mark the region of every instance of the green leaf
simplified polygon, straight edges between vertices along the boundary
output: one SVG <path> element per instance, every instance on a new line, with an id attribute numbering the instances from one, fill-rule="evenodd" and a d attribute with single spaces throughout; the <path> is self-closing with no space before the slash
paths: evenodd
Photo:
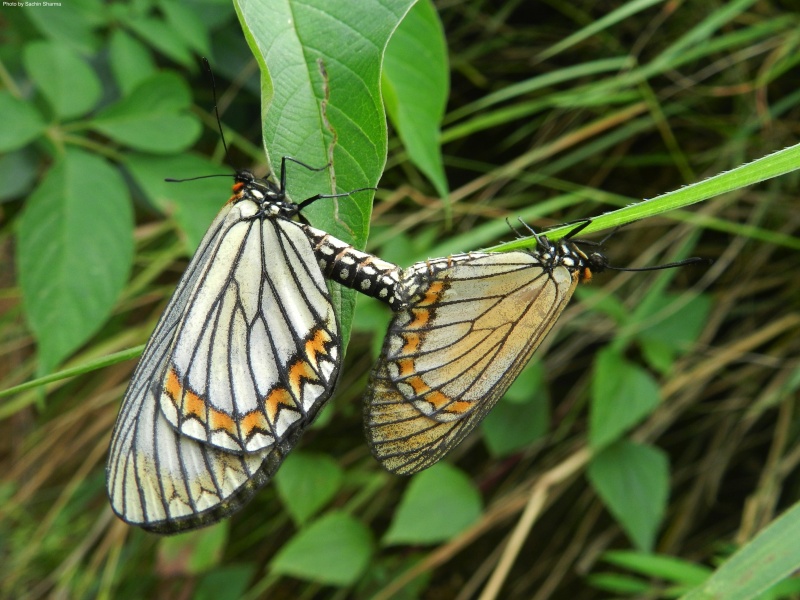
<path id="1" fill-rule="evenodd" d="M 603 554 L 603 560 L 610 563 L 645 576 L 658 578 L 674 583 L 697 585 L 703 582 L 708 578 L 712 571 L 707 567 L 690 562 L 676 557 L 631 551 L 611 551 Z"/>
<path id="2" fill-rule="evenodd" d="M 158 558 L 160 568 L 167 572 L 191 575 L 196 575 L 207 571 L 220 564 L 228 541 L 230 522 L 226 520 L 206 528 L 159 539 Z"/>
<path id="3" fill-rule="evenodd" d="M 303 524 L 334 497 L 340 488 L 343 480 L 343 472 L 336 462 L 328 455 L 298 452 L 294 452 L 287 457 L 274 479 L 277 490 L 285 508 L 298 526 Z"/>
<path id="4" fill-rule="evenodd" d="M 545 390 L 539 390 L 528 403 L 522 404 L 502 399 L 492 410 L 481 425 L 485 442 L 492 456 L 499 457 L 506 456 L 527 446 L 545 435 L 549 427 L 550 416 L 548 396 Z"/>
<path id="5" fill-rule="evenodd" d="M 133 257 L 133 217 L 127 188 L 118 171 L 103 159 L 76 149 L 69 149 L 52 168 L 29 198 L 19 223 L 18 246 L 18 266 L 24 306 L 28 322 L 38 341 L 40 373 L 48 372 L 90 337 L 105 321 L 127 280 Z"/>
<path id="6" fill-rule="evenodd" d="M 107 14 L 102 0 L 69 0 L 68 2 L 62 1 L 58 7 L 32 7 L 26 11 L 26 15 L 34 25 L 46 38 L 67 43 L 79 52 L 86 54 L 93 54 L 100 45 L 99 37 L 95 35 L 94 30 L 105 21 Z"/>
<path id="7" fill-rule="evenodd" d="M 337 512 L 333 512 L 325 515 L 307 527 L 301 530 L 279 551 L 270 564 L 271 569 L 274 573 L 288 575 L 326 585 L 348 586 L 356 582 L 365 570 L 373 551 L 373 543 L 371 533 L 365 525 L 348 514 Z"/>
<path id="8" fill-rule="evenodd" d="M 673 294 L 663 294 L 649 300 L 644 307 L 637 308 L 636 319 L 653 324 L 639 331 L 636 336 L 646 357 L 653 367 L 664 373 L 669 371 L 676 356 L 687 352 L 693 345 L 704 328 L 713 305 L 712 299 L 705 295 L 698 295 L 690 298 Z"/>
<path id="9" fill-rule="evenodd" d="M 599 573 L 590 575 L 587 580 L 593 587 L 608 592 L 616 594 L 617 596 L 644 595 L 652 589 L 650 583 L 634 577 L 612 573 Z"/>
<path id="10" fill-rule="evenodd" d="M 176 183 L 164 182 L 165 177 L 180 179 L 212 174 L 223 174 L 230 169 L 212 162 L 201 156 L 188 153 L 162 157 L 136 154 L 127 156 L 126 167 L 151 202 L 163 212 L 173 216 L 186 237 L 186 244 L 190 254 L 194 252 L 214 218 L 231 196 L 231 187 L 233 183 L 233 172 L 229 178 L 223 177 Z"/>
<path id="11" fill-rule="evenodd" d="M 514 380 L 504 395 L 502 399 L 517 404 L 526 404 L 540 401 L 538 396 L 544 392 L 546 400 L 547 389 L 545 380 L 544 369 L 541 362 L 536 361 L 525 367 L 518 377 Z"/>
<path id="12" fill-rule="evenodd" d="M 109 45 L 109 59 L 112 72 L 123 96 L 127 96 L 142 82 L 155 74 L 156 66 L 148 48 L 138 40 L 122 29 L 115 29 L 111 34 Z"/>
<path id="13" fill-rule="evenodd" d="M 589 440 L 592 447 L 598 449 L 613 442 L 648 415 L 659 404 L 660 392 L 657 384 L 648 373 L 636 365 L 627 361 L 618 353 L 609 349 L 605 349 L 596 356 L 592 386 L 592 393 Z"/>
<path id="14" fill-rule="evenodd" d="M 31 141 L 37 138 L 45 130 L 45 123 L 39 112 L 29 103 L 16 98 L 6 91 L 0 91 L 0 112 L 3 116 L 3 125 L 0 129 L 0 152 L 6 152 L 24 147 Z"/>
<path id="15" fill-rule="evenodd" d="M 38 163 L 36 155 L 32 148 L 24 148 L 0 156 L 0 182 L 4 182 L 0 188 L 0 202 L 28 195 L 35 179 L 38 174 Z"/>
<path id="16" fill-rule="evenodd" d="M 720 566 L 704 584 L 684 596 L 682 600 L 713 600 L 721 598 L 728 600 L 748 600 L 756 597 L 761 593 L 795 572 L 800 564 L 800 546 L 797 542 L 800 537 L 800 504 L 796 503 Z"/>
<path id="17" fill-rule="evenodd" d="M 191 6 L 180 3 L 174 0 L 159 0 L 159 6 L 176 35 L 190 48 L 202 55 L 207 55 L 211 53 L 211 47 L 208 29 L 204 23 Z"/>
<path id="18" fill-rule="evenodd" d="M 482 502 L 480 494 L 470 479 L 461 471 L 446 463 L 440 463 L 412 477 L 397 509 L 389 529 L 382 540 L 385 545 L 409 544 L 432 544 L 450 540 L 478 520 L 482 510 Z"/>
<path id="19" fill-rule="evenodd" d="M 196 64 L 191 52 L 182 38 L 178 36 L 171 26 L 161 19 L 150 17 L 134 17 L 130 18 L 126 24 L 130 29 L 151 46 L 167 57 L 187 68 L 194 68 Z"/>
<path id="20" fill-rule="evenodd" d="M 380 66 L 389 37 L 414 0 L 364 0 L 356 7 L 348 0 L 311 0 L 276 3 L 265 0 L 236 0 L 235 5 L 245 36 L 261 68 L 262 81 L 263 139 L 272 169 L 278 168 L 282 156 L 292 156 L 315 168 L 331 163 L 329 168 L 316 173 L 291 164 L 288 187 L 292 198 L 307 198 L 319 193 L 347 192 L 362 187 L 376 185 L 385 164 L 387 149 L 387 128 L 380 87 Z M 346 198 L 316 202 L 303 212 L 312 224 L 360 248 L 364 248 L 368 232 L 372 193 L 362 192 Z M 334 301 L 345 348 L 348 341 L 355 300 L 353 290 L 335 289 Z"/>
<path id="21" fill-rule="evenodd" d="M 189 147 L 198 139 L 202 128 L 197 118 L 184 112 L 192 105 L 190 91 L 183 80 L 175 74 L 167 72 L 161 72 L 145 80 L 130 94 L 100 113 L 91 123 L 92 127 L 118 142 L 139 150 L 164 154 L 176 153 Z"/>
<path id="22" fill-rule="evenodd" d="M 192 592 L 192 600 L 238 600 L 244 596 L 255 572 L 255 565 L 249 565 L 235 564 L 230 566 L 219 568 L 203 575 L 198 581 Z"/>
<path id="23" fill-rule="evenodd" d="M 449 91 L 449 70 L 447 49 L 442 25 L 435 8 L 430 0 L 419 0 L 408 13 L 393 35 L 387 48 L 384 64 L 383 89 L 384 99 L 389 115 L 413 162 L 431 181 L 441 198 L 447 198 L 449 191 L 440 149 L 441 125 Z"/>
<path id="24" fill-rule="evenodd" d="M 581 285 L 576 288 L 574 297 L 582 303 L 591 306 L 593 311 L 603 313 L 611 317 L 616 323 L 624 323 L 629 321 L 630 317 L 630 311 L 617 297 L 605 290 L 586 285 Z"/>
<path id="25" fill-rule="evenodd" d="M 367 598 L 372 598 L 378 590 L 382 590 L 385 586 L 404 573 L 417 565 L 425 558 L 421 552 L 405 552 L 400 555 L 396 554 L 387 554 L 380 556 L 371 564 L 368 572 L 359 584 L 356 597 Z M 434 571 L 426 568 L 410 581 L 406 580 L 401 590 L 394 590 L 390 600 L 419 600 L 425 597 L 425 592 L 433 577 Z"/>
<path id="26" fill-rule="evenodd" d="M 620 524 L 636 547 L 645 551 L 651 550 L 667 504 L 669 489 L 669 465 L 667 456 L 658 448 L 622 441 L 606 448 L 592 459 L 586 474 L 606 506 Z"/>
<path id="27" fill-rule="evenodd" d="M 99 79 L 92 68 L 69 46 L 62 42 L 35 41 L 26 45 L 24 49 L 24 63 L 31 77 L 52 108 L 57 117 L 67 119 L 85 114 L 95 107 L 101 97 L 102 89 Z"/>
<path id="28" fill-rule="evenodd" d="M 391 318 L 391 314 L 384 303 L 372 298 L 359 294 L 357 298 L 356 311 L 359 318 L 353 321 L 353 329 L 358 332 L 372 336 L 371 349 L 371 355 L 373 360 L 377 360 L 382 348 L 384 336 Z"/>

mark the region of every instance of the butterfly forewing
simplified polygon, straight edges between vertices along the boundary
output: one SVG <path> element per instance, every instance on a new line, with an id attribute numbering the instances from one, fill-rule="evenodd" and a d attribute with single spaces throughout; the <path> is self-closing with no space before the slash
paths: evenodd
<path id="1" fill-rule="evenodd" d="M 414 266 L 404 272 L 401 284 L 413 288 L 407 307 L 396 314 L 391 323 L 365 399 L 365 426 L 373 453 L 388 470 L 405 474 L 414 473 L 436 462 L 478 425 L 520 372 L 566 305 L 579 279 L 578 273 L 562 266 L 546 268 L 535 253 L 513 252 L 509 253 L 459 255 Z"/>

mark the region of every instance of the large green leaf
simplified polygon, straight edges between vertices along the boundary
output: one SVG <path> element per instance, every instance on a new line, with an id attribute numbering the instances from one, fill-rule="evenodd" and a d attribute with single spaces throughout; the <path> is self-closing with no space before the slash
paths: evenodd
<path id="1" fill-rule="evenodd" d="M 655 538 L 666 508 L 669 490 L 669 466 L 667 456 L 657 448 L 622 441 L 610 446 L 594 457 L 589 467 L 587 475 L 606 506 L 639 549 L 646 551 L 652 550 Z"/>
<path id="2" fill-rule="evenodd" d="M 475 522 L 481 516 L 482 504 L 480 493 L 470 479 L 460 470 L 446 463 L 440 463 L 414 476 L 405 492 L 383 541 L 386 545 L 405 544 L 431 544 L 449 540 Z"/>
<path id="3" fill-rule="evenodd" d="M 140 41 L 121 29 L 116 29 L 111 34 L 109 45 L 109 62 L 115 80 L 123 95 L 128 95 L 141 83 L 156 72 L 155 63 L 148 48 Z"/>
<path id="4" fill-rule="evenodd" d="M 6 91 L 0 91 L 0 112 L 3 116 L 3 125 L 0 129 L 0 152 L 6 152 L 21 148 L 40 135 L 45 130 L 45 123 L 39 112 L 29 103 L 16 98 Z"/>
<path id="5" fill-rule="evenodd" d="M 289 575 L 324 584 L 344 586 L 351 585 L 357 581 L 365 569 L 373 550 L 372 537 L 370 531 L 365 525 L 348 514 L 332 511 L 302 530 L 283 547 L 274 558 L 271 564 L 272 572 Z"/>
<path id="6" fill-rule="evenodd" d="M 108 18 L 102 0 L 70 0 L 66 2 L 60 2 L 58 6 L 48 7 L 32 7 L 25 10 L 26 16 L 45 37 L 53 40 L 65 42 L 84 54 L 91 54 L 100 46 L 99 37 L 93 32 Z"/>
<path id="7" fill-rule="evenodd" d="M 278 170 L 282 156 L 294 157 L 313 167 L 331 166 L 320 172 L 312 172 L 297 165 L 289 165 L 288 186 L 292 198 L 300 200 L 322 193 L 340 193 L 376 184 L 385 165 L 387 148 L 387 128 L 380 87 L 381 64 L 388 39 L 414 0 L 365 0 L 356 4 L 345 0 L 323 0 L 272 2 L 265 0 L 236 0 L 235 4 L 245 36 L 261 68 L 264 143 L 271 168 Z M 368 233 L 372 193 L 362 192 L 337 200 L 321 200 L 304 211 L 305 216 L 316 226 L 360 248 L 364 247 Z M 334 298 L 345 344 L 348 339 L 355 295 L 349 290 L 337 291 Z"/>
<path id="8" fill-rule="evenodd" d="M 795 504 L 725 562 L 717 570 L 705 583 L 683 597 L 683 600 L 712 600 L 724 598 L 726 600 L 749 600 L 758 597 L 763 592 L 783 579 L 796 572 L 800 563 L 800 504 Z"/>
<path id="9" fill-rule="evenodd" d="M 196 141 L 201 132 L 201 126 L 197 118 L 187 112 L 192 102 L 191 93 L 184 80 L 171 72 L 160 72 L 145 80 L 130 94 L 100 113 L 91 123 L 92 127 L 118 142 L 139 150 L 163 154 L 170 154 L 186 149 Z"/>
<path id="10" fill-rule="evenodd" d="M 440 149 L 440 126 L 444 113 L 449 90 L 449 70 L 447 49 L 442 26 L 435 8 L 430 0 L 421 0 L 411 9 L 394 34 L 387 49 L 383 82 L 384 97 L 389 114 L 413 162 L 433 183 L 439 196 L 445 199 L 449 192 Z"/>
<path id="11" fill-rule="evenodd" d="M 605 349 L 596 356 L 593 376 L 589 440 L 592 447 L 598 449 L 613 442 L 648 415 L 659 404 L 660 392 L 657 384 L 649 374 L 640 367 L 627 361 L 618 353 L 613 350 Z"/>
<path id="12" fill-rule="evenodd" d="M 166 571 L 178 574 L 188 574 L 195 575 L 207 571 L 220 564 L 229 539 L 230 521 L 226 520 L 209 527 L 159 539 L 158 552 L 158 561 L 160 568 Z"/>
<path id="13" fill-rule="evenodd" d="M 312 453 L 295 452 L 287 457 L 274 479 L 277 490 L 283 504 L 295 522 L 300 526 L 335 496 L 341 485 L 343 478 L 342 470 L 331 456 Z"/>
<path id="14" fill-rule="evenodd" d="M 66 43 L 37 41 L 26 45 L 24 52 L 24 61 L 27 69 L 36 85 L 45 97 L 57 116 L 64 119 L 83 115 L 92 109 L 100 99 L 102 92 L 100 81 L 92 68 Z"/>
<path id="15" fill-rule="evenodd" d="M 40 372 L 48 372 L 92 335 L 105 321 L 127 280 L 133 257 L 133 217 L 127 188 L 118 171 L 103 159 L 76 149 L 68 149 L 29 198 L 19 223 L 18 250 L 19 276 L 27 319 L 38 341 Z"/>

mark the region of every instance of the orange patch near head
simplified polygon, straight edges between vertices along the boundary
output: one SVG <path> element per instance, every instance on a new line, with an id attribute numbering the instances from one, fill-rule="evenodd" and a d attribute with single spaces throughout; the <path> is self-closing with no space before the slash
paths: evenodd
<path id="1" fill-rule="evenodd" d="M 305 342 L 305 349 L 306 355 L 315 368 L 319 368 L 318 355 L 327 356 L 326 344 L 330 342 L 331 338 L 324 329 L 318 328 L 313 333 L 311 337 Z"/>
<path id="2" fill-rule="evenodd" d="M 423 298 L 416 306 L 427 306 L 435 304 L 439 301 L 445 287 L 443 281 L 433 281 L 427 289 Z"/>
<path id="3" fill-rule="evenodd" d="M 229 199 L 226 204 L 231 204 L 235 202 L 241 198 L 241 194 L 245 186 L 244 182 L 236 182 L 232 187 L 233 195 Z"/>
<path id="4" fill-rule="evenodd" d="M 293 398 L 287 389 L 283 388 L 274 388 L 265 399 L 265 405 L 270 422 L 274 423 L 281 405 L 294 409 L 296 409 L 296 405 Z"/>
<path id="5" fill-rule="evenodd" d="M 427 325 L 430 319 L 430 313 L 427 309 L 413 308 L 411 312 L 414 318 L 412 322 L 408 324 L 407 328 L 421 328 Z"/>
<path id="6" fill-rule="evenodd" d="M 580 278 L 583 283 L 590 283 L 592 279 L 593 275 L 592 272 L 589 267 L 584 267 L 583 272 L 582 270 Z"/>

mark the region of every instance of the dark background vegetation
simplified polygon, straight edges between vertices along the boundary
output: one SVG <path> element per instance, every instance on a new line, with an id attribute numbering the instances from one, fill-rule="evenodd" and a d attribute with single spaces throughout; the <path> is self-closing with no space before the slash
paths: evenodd
<path id="1" fill-rule="evenodd" d="M 663 54 L 679 37 L 727 3 L 664 2 L 629 17 L 544 60 L 539 54 L 622 4 L 605 2 L 443 2 L 437 2 L 450 54 L 452 87 L 443 132 L 467 128 L 442 148 L 449 182 L 459 201 L 448 206 L 409 161 L 391 129 L 387 169 L 380 183 L 369 250 L 404 264 L 446 239 L 459 238 L 468 252 L 470 230 L 483 223 L 514 217 L 524 208 L 571 191 L 575 198 L 530 224 L 537 229 L 602 213 L 624 203 L 662 194 L 795 144 L 798 137 L 798 18 L 791 3 L 754 2 L 719 33 L 743 32 L 739 43 L 702 53 L 686 64 Z M 234 518 L 201 567 L 190 563 L 191 548 L 166 544 L 115 520 L 104 496 L 104 462 L 109 436 L 134 360 L 123 362 L 64 381 L 3 414 L 0 424 L 0 563 L 5 597 L 211 597 L 215 592 L 277 598 L 367 598 L 390 589 L 402 571 L 415 564 L 423 575 L 397 597 L 477 598 L 540 476 L 585 447 L 593 360 L 622 326 L 613 309 L 584 309 L 607 285 L 625 315 L 647 296 L 655 275 L 608 273 L 578 295 L 536 358 L 544 367 L 551 417 L 544 436 L 510 453 L 489 453 L 479 431 L 448 458 L 467 474 L 482 495 L 483 515 L 467 533 L 436 545 L 377 546 L 365 574 L 354 587 L 340 589 L 269 574 L 266 565 L 296 532 L 272 484 Z M 674 273 L 669 291 L 703 293 L 713 302 L 694 339 L 659 373 L 635 344 L 626 349 L 625 358 L 648 369 L 660 384 L 662 403 L 631 433 L 634 440 L 655 445 L 670 457 L 669 502 L 654 550 L 711 568 L 795 501 L 798 492 L 797 397 L 798 314 L 797 253 L 774 235 L 796 236 L 800 219 L 795 173 L 694 206 L 687 212 L 633 224 L 614 235 L 605 246 L 613 264 L 642 266 L 672 260 L 671 249 L 697 234 L 693 254 L 714 258 L 712 268 L 687 268 Z M 498 598 L 585 598 L 630 594 L 658 598 L 670 578 L 647 577 L 634 567 L 611 566 L 602 553 L 633 546 L 580 470 L 554 483 Z M 408 480 L 380 474 L 364 442 L 359 401 L 387 316 L 365 302 L 355 325 L 339 388 L 322 425 L 306 433 L 299 450 L 328 455 L 344 470 L 344 482 L 328 507 L 350 507 L 378 541 L 390 524 Z M 264 170 L 258 158 L 261 131 L 258 74 L 231 6 L 211 3 L 197 13 L 210 15 L 211 59 L 219 87 L 222 121 L 247 143 L 232 142 L 232 163 Z M 452 119 L 453 112 L 520 82 L 592 60 L 629 55 L 636 65 L 672 59 L 677 65 L 631 89 L 527 112 L 525 104 L 553 99 L 579 82 L 557 83 L 514 98 L 499 106 L 519 108 L 485 129 L 474 125 L 481 109 Z M 3 195 L 0 246 L 0 373 L 6 388 L 33 376 L 35 343 L 26 327 L 14 270 L 14 223 L 48 158 L 42 153 L 28 172 L 26 187 Z M 187 262 L 183 256 L 170 261 L 146 289 L 125 294 L 109 323 L 87 346 L 95 357 L 142 343 Z M 184 62 L 145 39 L 159 67 L 176 71 L 191 84 L 194 112 L 206 126 L 193 149 L 223 163 L 208 81 L 198 68 L 197 53 Z M 37 100 L 15 51 L 43 34 L 27 16 L 0 9 L 1 65 L 32 101 Z M 136 199 L 136 248 L 173 250 L 179 242 L 174 224 L 137 194 Z M 537 148 L 543 155 L 523 170 L 513 169 L 513 160 Z M 96 30 L 101 39 L 126 23 L 109 21 Z M 157 3 L 137 3 L 156 18 L 163 14 Z M 626 118 L 624 108 L 644 100 L 646 108 Z M 102 73 L 106 56 L 102 50 L 90 58 Z M 469 193 L 462 191 L 489 172 L 488 180 Z M 593 147 L 614 132 L 622 132 L 615 142 Z M 149 264 L 140 256 L 135 272 Z M 512 165 L 502 177 L 495 169 Z"/>

